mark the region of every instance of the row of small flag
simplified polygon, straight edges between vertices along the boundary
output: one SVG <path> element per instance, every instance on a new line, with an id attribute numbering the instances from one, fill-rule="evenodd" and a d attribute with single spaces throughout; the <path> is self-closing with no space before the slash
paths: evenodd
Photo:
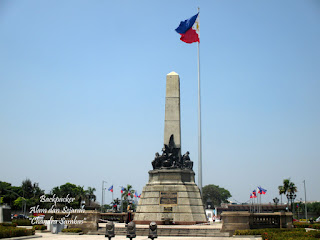
<path id="1" fill-rule="evenodd" d="M 252 190 L 254 191 L 250 194 L 250 198 L 257 198 L 257 193 L 260 194 L 266 194 L 267 190 L 262 188 L 263 187 L 257 187 L 257 189 L 256 190 Z"/>
<path id="2" fill-rule="evenodd" d="M 137 191 L 135 191 L 134 196 L 135 197 L 136 197 L 140 198 L 141 196 L 141 194 L 138 194 Z M 108 190 L 108 191 L 113 192 L 113 185 L 109 187 Z M 124 187 L 121 187 L 121 193 L 125 192 L 124 191 Z M 131 196 L 131 192 L 128 192 L 128 196 Z"/>

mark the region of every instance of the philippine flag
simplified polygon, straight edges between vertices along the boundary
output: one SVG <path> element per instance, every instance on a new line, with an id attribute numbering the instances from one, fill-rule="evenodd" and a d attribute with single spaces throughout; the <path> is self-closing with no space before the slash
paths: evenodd
<path id="1" fill-rule="evenodd" d="M 267 190 L 262 188 L 263 187 L 258 187 L 258 189 L 257 189 L 259 194 L 266 194 Z"/>
<path id="2" fill-rule="evenodd" d="M 125 192 L 124 191 L 124 188 L 122 186 L 121 188 L 121 193 Z"/>
<path id="3" fill-rule="evenodd" d="M 113 185 L 110 187 L 109 187 L 108 191 L 114 192 L 113 191 Z"/>
<path id="4" fill-rule="evenodd" d="M 188 19 L 184 21 L 181 21 L 179 27 L 174 30 L 181 35 L 181 36 L 180 40 L 187 43 L 200 42 L 200 30 L 199 17 L 199 13 L 197 13 L 197 14 Z"/>
<path id="5" fill-rule="evenodd" d="M 138 197 L 138 195 L 136 191 L 135 192 L 134 197 Z"/>
<path id="6" fill-rule="evenodd" d="M 252 198 L 257 198 L 256 194 L 256 190 L 253 190 L 252 194 Z"/>
<path id="7" fill-rule="evenodd" d="M 250 194 L 250 198 L 253 198 L 252 194 Z"/>

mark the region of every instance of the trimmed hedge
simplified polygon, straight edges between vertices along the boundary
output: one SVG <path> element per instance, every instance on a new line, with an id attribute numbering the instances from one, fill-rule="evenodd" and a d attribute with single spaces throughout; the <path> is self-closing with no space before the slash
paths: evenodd
<path id="1" fill-rule="evenodd" d="M 298 229 L 278 228 L 268 228 L 266 229 L 256 229 L 240 230 L 236 230 L 234 234 L 235 235 L 261 235 L 266 232 L 278 233 L 285 232 L 290 232 L 288 231 L 297 232 L 305 232 L 305 229 Z"/>
<path id="2" fill-rule="evenodd" d="M 307 228 L 320 229 L 320 224 L 318 223 L 310 224 L 312 223 L 300 222 L 294 222 L 293 224 L 295 228 Z"/>
<path id="3" fill-rule="evenodd" d="M 63 229 L 62 232 L 65 232 L 78 233 L 82 232 L 82 229 L 80 228 L 66 228 L 68 229 Z"/>
<path id="4" fill-rule="evenodd" d="M 18 225 L 15 223 L 0 223 L 0 226 L 7 227 L 15 227 Z"/>
<path id="5" fill-rule="evenodd" d="M 288 231 L 279 233 L 271 232 L 266 232 L 261 235 L 262 239 L 265 240 L 315 240 L 320 238 L 320 232 L 318 231 L 311 231 L 307 232 L 299 231 Z"/>
<path id="6" fill-rule="evenodd" d="M 12 223 L 15 223 L 19 226 L 32 226 L 31 221 L 28 219 L 14 219 L 13 218 Z"/>
<path id="7" fill-rule="evenodd" d="M 12 237 L 27 236 L 36 234 L 34 229 L 28 229 L 12 227 L 8 227 L 0 226 L 0 238 L 8 238 Z"/>
<path id="8" fill-rule="evenodd" d="M 46 230 L 47 228 L 47 226 L 43 225 L 33 225 L 33 229 L 38 230 Z"/>
<path id="9" fill-rule="evenodd" d="M 320 239 L 320 231 L 312 231 L 306 232 L 305 228 L 286 229 L 274 228 L 269 228 L 267 229 L 261 229 L 241 230 L 237 230 L 235 231 L 235 235 L 261 235 L 262 239 L 265 240 L 307 240 Z"/>

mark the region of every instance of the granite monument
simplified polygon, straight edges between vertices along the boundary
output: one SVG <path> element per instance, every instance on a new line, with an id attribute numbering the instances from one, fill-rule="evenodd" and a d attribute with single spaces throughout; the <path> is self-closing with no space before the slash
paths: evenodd
<path id="1" fill-rule="evenodd" d="M 152 163 L 153 170 L 149 171 L 149 181 L 143 189 L 139 203 L 135 214 L 134 221 L 139 224 L 148 224 L 155 221 L 158 224 L 181 224 L 186 225 L 207 222 L 206 216 L 199 189 L 195 183 L 193 165 L 188 152 L 181 156 L 181 131 L 180 108 L 180 79 L 178 73 L 172 72 L 167 75 L 166 84 L 165 122 L 164 133 L 164 144 L 161 155 L 157 152 Z"/>

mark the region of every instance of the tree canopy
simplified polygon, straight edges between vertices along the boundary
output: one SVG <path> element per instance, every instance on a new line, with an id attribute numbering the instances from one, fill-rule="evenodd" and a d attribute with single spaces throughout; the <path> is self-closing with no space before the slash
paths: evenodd
<path id="1" fill-rule="evenodd" d="M 211 201 L 214 206 L 220 206 L 222 202 L 223 203 L 227 203 L 229 202 L 228 199 L 229 198 L 232 196 L 229 191 L 216 185 L 211 184 L 203 187 L 202 192 L 202 197 L 203 203 L 206 203 L 208 200 Z"/>
<path id="2" fill-rule="evenodd" d="M 39 197 L 44 194 L 44 190 L 41 190 L 38 184 L 39 183 L 32 183 L 30 179 L 27 179 L 22 182 L 21 186 L 17 187 L 18 186 L 13 186 L 9 183 L 0 181 L 0 195 L 3 203 L 9 204 L 12 209 L 20 209 L 26 202 L 26 207 L 28 208 L 35 205 L 39 204 Z"/>

